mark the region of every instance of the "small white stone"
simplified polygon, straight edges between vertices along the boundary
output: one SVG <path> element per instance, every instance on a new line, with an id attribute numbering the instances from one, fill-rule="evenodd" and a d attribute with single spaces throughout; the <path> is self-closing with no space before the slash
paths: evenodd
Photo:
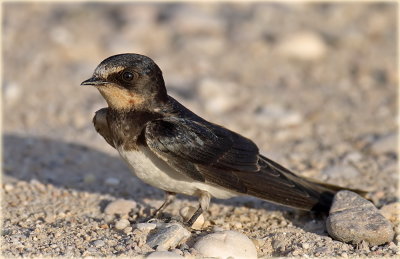
<path id="1" fill-rule="evenodd" d="M 4 86 L 4 97 L 5 101 L 9 102 L 13 102 L 17 100 L 21 95 L 22 91 L 21 88 L 18 84 L 14 83 L 6 83 Z"/>
<path id="2" fill-rule="evenodd" d="M 4 186 L 4 190 L 7 192 L 9 192 L 13 190 L 14 188 L 15 187 L 11 184 L 5 184 Z"/>
<path id="3" fill-rule="evenodd" d="M 185 35 L 204 35 L 202 34 L 211 35 L 222 35 L 224 31 L 226 21 L 220 17 L 216 16 L 208 15 L 204 12 L 198 10 L 201 10 L 188 5 L 183 7 L 182 7 L 173 15 L 173 19 L 171 21 L 173 28 L 179 28 L 179 31 Z M 214 37 L 204 37 L 207 38 L 216 38 Z"/>
<path id="4" fill-rule="evenodd" d="M 236 107 L 238 103 L 238 98 L 237 93 L 234 92 L 234 89 L 238 89 L 237 88 L 236 84 L 232 82 L 220 81 L 210 78 L 204 78 L 199 84 L 199 96 L 203 99 L 204 103 L 204 107 L 208 112 L 213 113 L 224 113 L 229 111 Z"/>
<path id="5" fill-rule="evenodd" d="M 93 243 L 95 247 L 101 247 L 105 245 L 105 242 L 102 240 L 97 240 Z"/>
<path id="6" fill-rule="evenodd" d="M 236 229 L 241 229 L 243 227 L 241 223 L 242 222 L 235 222 L 231 225 Z"/>
<path id="7" fill-rule="evenodd" d="M 347 179 L 354 178 L 358 177 L 360 174 L 360 172 L 354 167 L 350 165 L 342 165 L 338 164 L 340 165 L 335 165 L 331 167 L 324 169 L 322 173 L 327 176 L 331 179 L 339 178 L 342 177 Z"/>
<path id="8" fill-rule="evenodd" d="M 324 41 L 317 34 L 312 32 L 304 31 L 305 32 L 300 32 L 289 36 L 284 39 L 278 46 L 277 52 L 281 54 L 288 57 L 303 60 L 315 60 L 320 58 L 324 56 L 327 51 L 327 47 Z"/>
<path id="9" fill-rule="evenodd" d="M 165 251 L 171 249 L 173 249 L 180 244 L 184 243 L 191 235 L 191 233 L 185 227 L 178 223 L 164 223 L 163 225 L 158 227 L 150 232 L 150 234 L 147 238 L 146 242 L 150 247 L 155 248 L 159 251 Z"/>
<path id="10" fill-rule="evenodd" d="M 393 223 L 397 223 L 400 222 L 400 202 L 397 202 L 389 204 L 383 206 L 380 210 L 380 211 L 382 215 Z"/>
<path id="11" fill-rule="evenodd" d="M 55 27 L 50 30 L 50 39 L 57 43 L 65 46 L 69 46 L 73 41 L 73 36 L 69 30 L 65 27 L 59 26 L 57 27 Z"/>
<path id="12" fill-rule="evenodd" d="M 185 222 L 189 220 L 193 215 L 196 211 L 198 209 L 192 206 L 185 206 L 187 207 L 183 207 L 179 212 Z M 197 230 L 201 230 L 204 224 L 205 220 L 203 214 L 201 214 L 196 220 L 191 227 L 192 229 Z"/>
<path id="13" fill-rule="evenodd" d="M 261 108 L 256 114 L 256 119 L 261 123 L 269 125 L 272 124 L 277 124 L 280 126 L 294 126 L 299 124 L 303 121 L 303 117 L 300 113 L 293 111 L 287 109 L 279 105 L 274 104 L 270 104 Z"/>
<path id="14" fill-rule="evenodd" d="M 171 250 L 171 252 L 172 252 L 179 255 L 183 255 L 183 251 L 179 249 L 176 248 L 176 249 Z"/>
<path id="15" fill-rule="evenodd" d="M 133 200 L 118 199 L 108 204 L 104 210 L 105 214 L 111 215 L 116 214 L 122 215 L 126 215 L 132 210 L 135 208 L 136 208 L 136 202 L 132 201 Z"/>
<path id="16" fill-rule="evenodd" d="M 105 215 L 104 219 L 105 221 L 105 222 L 109 223 L 114 220 L 114 215 Z"/>
<path id="17" fill-rule="evenodd" d="M 216 257 L 225 258 L 232 257 L 236 259 L 246 258 L 247 259 L 257 258 L 257 252 L 256 248 L 254 244 L 248 237 L 241 233 L 234 231 L 224 231 L 220 232 L 214 233 L 202 237 L 195 243 L 194 248 L 201 253 L 204 257 Z"/>
<path id="18" fill-rule="evenodd" d="M 124 229 L 123 230 L 124 233 L 127 234 L 132 233 L 133 228 L 129 226 L 130 227 L 127 227 Z"/>
<path id="19" fill-rule="evenodd" d="M 361 160 L 362 158 L 362 154 L 358 152 L 355 151 L 350 153 L 345 156 L 344 161 L 355 162 L 357 162 Z"/>
<path id="20" fill-rule="evenodd" d="M 97 251 L 97 249 L 93 247 L 90 247 L 86 250 L 91 253 L 96 253 Z M 90 257 L 87 259 L 92 259 Z"/>
<path id="21" fill-rule="evenodd" d="M 103 182 L 107 185 L 110 186 L 115 186 L 119 185 L 120 181 L 118 178 L 110 177 L 108 178 Z"/>
<path id="22" fill-rule="evenodd" d="M 148 255 L 146 258 L 159 259 L 165 258 L 174 259 L 174 258 L 178 259 L 185 258 L 180 255 L 176 253 L 167 251 L 157 251 Z"/>
<path id="23" fill-rule="evenodd" d="M 155 229 L 157 225 L 155 224 L 157 223 L 138 223 L 136 226 L 136 228 L 142 231 L 149 231 Z"/>
<path id="24" fill-rule="evenodd" d="M 303 243 L 302 246 L 303 249 L 308 249 L 310 246 L 310 244 L 308 243 Z"/>
<path id="25" fill-rule="evenodd" d="M 130 225 L 130 222 L 126 219 L 121 219 L 115 223 L 115 228 L 119 230 L 123 230 L 124 229 Z"/>

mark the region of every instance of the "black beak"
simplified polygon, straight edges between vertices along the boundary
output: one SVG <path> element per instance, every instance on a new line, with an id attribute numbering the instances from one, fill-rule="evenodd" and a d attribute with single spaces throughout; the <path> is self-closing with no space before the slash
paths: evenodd
<path id="1" fill-rule="evenodd" d="M 108 82 L 105 81 L 101 79 L 96 77 L 92 77 L 92 78 L 86 80 L 81 83 L 81 85 L 88 85 L 95 86 L 104 85 L 108 83 Z"/>

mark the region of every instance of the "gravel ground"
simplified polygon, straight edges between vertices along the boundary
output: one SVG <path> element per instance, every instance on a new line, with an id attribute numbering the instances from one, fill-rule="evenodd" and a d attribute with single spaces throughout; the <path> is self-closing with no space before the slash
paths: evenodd
<path id="1" fill-rule="evenodd" d="M 3 3 L 3 122 L 2 245 L 2 256 L 80 256 L 145 255 L 155 250 L 146 244 L 146 234 L 135 225 L 163 202 L 163 193 L 142 183 L 132 175 L 117 154 L 95 131 L 91 123 L 94 112 L 106 104 L 96 89 L 80 87 L 80 82 L 88 78 L 101 60 L 113 54 L 131 52 L 148 55 L 156 61 L 163 71 L 169 93 L 198 114 L 255 140 L 264 154 L 300 174 L 333 184 L 370 191 L 369 197 L 378 208 L 397 201 L 397 91 L 397 7 L 395 3 L 295 4 L 262 3 L 252 4 L 99 4 Z M 324 218 L 245 197 L 228 200 L 215 200 L 206 214 L 205 229 L 193 232 L 189 240 L 172 251 L 187 257 L 199 254 L 192 246 L 197 237 L 220 230 L 236 230 L 248 236 L 256 245 L 258 256 L 399 256 L 400 228 L 398 218 L 392 221 L 396 232 L 394 241 L 382 246 L 352 245 L 333 240 L 326 232 Z M 131 227 L 116 230 L 116 224 L 121 218 L 105 214 L 104 209 L 110 202 L 122 198 L 137 202 L 130 214 L 122 217 L 129 220 Z M 166 212 L 178 218 L 180 207 L 197 205 L 195 199 L 180 195 L 178 200 Z"/>

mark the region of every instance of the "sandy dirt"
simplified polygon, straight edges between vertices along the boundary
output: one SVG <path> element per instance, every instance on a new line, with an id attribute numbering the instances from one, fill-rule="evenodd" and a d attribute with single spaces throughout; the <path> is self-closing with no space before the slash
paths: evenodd
<path id="1" fill-rule="evenodd" d="M 81 82 L 89 77 L 99 62 L 110 55 L 128 52 L 141 53 L 153 58 L 163 71 L 169 94 L 203 117 L 240 133 L 254 140 L 264 154 L 301 175 L 334 184 L 371 191 L 370 197 L 378 208 L 398 201 L 397 115 L 397 7 L 394 3 L 366 4 L 283 4 L 269 3 L 247 4 L 96 4 L 4 3 L 3 8 L 3 125 L 2 256 L 89 256 L 146 255 L 155 250 L 146 245 L 146 238 L 134 225 L 162 203 L 163 192 L 144 184 L 132 175 L 117 153 L 95 131 L 91 122 L 94 112 L 107 104 L 94 88 L 80 86 Z M 205 230 L 193 231 L 191 238 L 172 252 L 188 257 L 198 253 L 192 247 L 196 237 L 219 230 L 236 230 L 248 236 L 256 244 L 258 256 L 399 256 L 400 229 L 398 220 L 393 222 L 396 233 L 394 241 L 381 246 L 352 245 L 333 240 L 326 232 L 324 218 L 275 205 L 255 199 L 245 197 L 228 200 L 214 200 L 209 211 L 205 213 L 206 225 Z M 115 228 L 117 219 L 106 215 L 103 210 L 108 203 L 119 198 L 134 200 L 137 205 L 128 218 L 132 226 L 122 231 Z M 180 195 L 178 200 L 165 212 L 178 217 L 180 208 L 187 205 L 197 206 L 196 199 Z"/>

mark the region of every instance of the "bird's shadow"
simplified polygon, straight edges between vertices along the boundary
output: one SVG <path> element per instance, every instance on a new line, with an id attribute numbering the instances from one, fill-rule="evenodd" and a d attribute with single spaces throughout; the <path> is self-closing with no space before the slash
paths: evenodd
<path id="1" fill-rule="evenodd" d="M 3 180 L 7 181 L 20 180 L 29 182 L 35 179 L 43 184 L 51 184 L 57 187 L 61 188 L 113 196 L 117 198 L 132 199 L 142 206 L 149 208 L 155 205 L 148 202 L 150 197 L 159 200 L 159 205 L 163 199 L 163 192 L 145 184 L 133 175 L 117 154 L 111 155 L 80 144 L 68 143 L 44 137 L 22 136 L 11 134 L 3 134 Z M 249 197 L 238 197 L 226 200 L 213 200 L 213 203 L 234 206 L 242 206 L 273 211 L 288 210 L 281 206 Z M 294 223 L 304 224 L 304 216 L 300 221 L 296 219 L 296 213 L 284 213 L 286 219 Z M 104 182 L 111 178 L 119 179 L 119 184 L 111 185 Z M 99 200 L 99 205 L 102 210 L 108 204 L 107 200 Z M 194 197 L 180 196 L 181 199 L 196 200 Z"/>
<path id="2" fill-rule="evenodd" d="M 11 134 L 5 134 L 3 137 L 3 177 L 6 181 L 15 179 L 29 182 L 35 179 L 43 184 L 51 184 L 59 188 L 70 189 L 87 192 L 111 195 L 118 198 L 132 199 L 141 203 L 150 194 L 162 197 L 162 192 L 143 184 L 135 177 L 130 172 L 128 168 L 119 157 L 108 154 L 83 145 L 72 143 L 68 143 L 44 137 L 22 136 Z M 119 180 L 119 183 L 107 184 L 106 180 L 114 177 L 114 182 Z"/>

